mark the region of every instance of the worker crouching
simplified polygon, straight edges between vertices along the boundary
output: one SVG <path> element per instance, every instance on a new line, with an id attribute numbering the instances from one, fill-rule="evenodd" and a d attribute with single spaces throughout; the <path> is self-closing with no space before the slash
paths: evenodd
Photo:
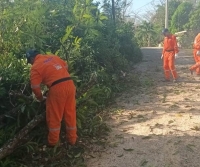
<path id="1" fill-rule="evenodd" d="M 27 63 L 32 64 L 30 77 L 31 83 L 31 87 L 33 92 L 38 100 L 42 101 L 46 98 L 46 117 L 47 125 L 49 130 L 48 137 L 48 142 L 49 146 L 55 146 L 59 142 L 59 138 L 62 118 L 64 120 L 66 127 L 66 138 L 68 143 L 72 145 L 76 143 L 77 138 L 76 117 L 76 102 L 75 97 L 76 89 L 74 83 L 70 77 L 70 75 L 68 72 L 68 67 L 66 62 L 61 59 L 57 56 L 53 55 L 41 55 L 38 51 L 34 50 L 30 50 L 26 52 Z M 41 83 L 45 85 L 49 88 L 47 98 L 45 97 L 42 95 L 40 85 Z"/>

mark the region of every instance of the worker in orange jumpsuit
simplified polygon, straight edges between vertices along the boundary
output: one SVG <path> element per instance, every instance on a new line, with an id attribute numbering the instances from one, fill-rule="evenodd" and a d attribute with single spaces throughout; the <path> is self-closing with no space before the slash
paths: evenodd
<path id="1" fill-rule="evenodd" d="M 49 132 L 48 135 L 48 142 L 49 146 L 55 146 L 59 141 L 59 137 L 62 119 L 64 119 L 66 127 L 66 138 L 69 144 L 74 145 L 77 139 L 76 116 L 76 106 L 75 95 L 76 89 L 74 84 L 68 72 L 68 67 L 66 62 L 61 59 L 57 56 L 53 55 L 41 55 L 38 51 L 34 50 L 30 50 L 26 52 L 27 63 L 32 64 L 30 77 L 32 90 L 39 101 L 43 101 L 45 98 L 41 92 L 40 85 L 41 83 L 45 85 L 49 88 L 48 94 L 46 98 L 46 119 Z"/>
<path id="2" fill-rule="evenodd" d="M 179 52 L 177 44 L 177 41 L 175 36 L 171 34 L 170 33 L 168 29 L 164 29 L 162 32 L 165 37 L 164 40 L 163 44 L 163 49 L 161 59 L 163 59 L 163 65 L 165 77 L 165 81 L 170 81 L 170 70 L 173 77 L 173 82 L 176 82 L 178 77 L 175 67 L 175 60 L 178 56 L 178 52 Z"/>
<path id="3" fill-rule="evenodd" d="M 193 51 L 194 57 L 196 64 L 190 67 L 191 74 L 193 74 L 193 71 L 196 71 L 196 74 L 199 75 L 200 75 L 200 32 L 195 38 L 193 46 Z"/>

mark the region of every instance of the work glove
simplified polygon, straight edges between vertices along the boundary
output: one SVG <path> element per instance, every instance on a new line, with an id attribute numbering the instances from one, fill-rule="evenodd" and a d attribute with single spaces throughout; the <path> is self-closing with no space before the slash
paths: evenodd
<path id="1" fill-rule="evenodd" d="M 163 53 L 161 56 L 161 59 L 163 59 Z"/>
<path id="2" fill-rule="evenodd" d="M 45 96 L 43 96 L 42 100 L 37 100 L 40 102 L 46 101 L 47 97 Z"/>
<path id="3" fill-rule="evenodd" d="M 48 98 L 45 96 L 43 96 L 43 100 L 41 101 L 44 101 Z"/>
<path id="4" fill-rule="evenodd" d="M 200 56 L 200 51 L 197 51 L 197 55 Z"/>
<path id="5" fill-rule="evenodd" d="M 178 54 L 176 52 L 175 57 L 176 60 L 178 58 Z"/>

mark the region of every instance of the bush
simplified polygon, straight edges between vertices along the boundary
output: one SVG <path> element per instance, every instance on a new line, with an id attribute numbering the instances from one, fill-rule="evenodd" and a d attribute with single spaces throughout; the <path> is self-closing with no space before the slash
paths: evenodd
<path id="1" fill-rule="evenodd" d="M 74 80 L 77 87 L 78 93 L 83 92 L 77 100 L 77 121 L 79 136 L 84 137 L 90 136 L 91 137 L 98 136 L 108 130 L 99 113 L 109 102 L 114 96 L 116 92 L 122 90 L 124 85 L 122 73 L 127 72 L 131 69 L 132 65 L 138 62 L 143 58 L 134 36 L 133 25 L 126 23 L 122 23 L 114 27 L 111 20 L 108 20 L 109 17 L 99 11 L 97 6 L 88 1 L 84 3 L 77 1 L 58 1 L 45 4 L 49 7 L 42 12 L 46 16 L 36 20 L 33 19 L 39 17 L 37 12 L 41 12 L 41 8 L 42 2 L 39 1 L 33 5 L 40 6 L 29 9 L 33 12 L 27 14 L 18 12 L 19 16 L 27 16 L 28 22 L 23 22 L 22 26 L 24 31 L 26 26 L 35 25 L 34 31 L 30 29 L 29 35 L 35 38 L 27 38 L 25 46 L 33 46 L 38 48 L 43 53 L 55 53 L 68 62 L 69 66 L 69 71 Z M 0 115 L 7 115 L 1 124 L 0 135 L 1 133 L 0 145 L 2 145 L 10 138 L 11 138 L 31 120 L 36 115 L 41 113 L 39 104 L 34 100 L 27 98 L 32 96 L 29 81 L 29 73 L 30 67 L 23 58 L 24 52 L 24 47 L 23 40 L 26 36 L 20 30 L 14 38 L 18 38 L 18 40 L 6 42 L 2 45 L 4 54 L 1 55 L 0 66 L 0 75 L 1 79 L 0 84 Z M 44 135 L 44 130 L 46 134 L 45 123 L 34 129 L 30 135 L 30 142 L 37 143 L 32 145 L 31 143 L 24 146 L 26 149 L 21 152 L 19 148 L 20 157 L 26 157 L 20 160 L 23 164 L 31 154 L 26 155 L 30 149 L 37 150 L 43 143 L 44 138 L 40 134 Z M 23 7 L 18 4 L 21 1 L 16 1 L 17 6 L 13 6 L 9 12 L 17 8 Z M 7 114 L 14 109 L 16 111 L 16 115 Z M 18 155 L 14 154 L 13 160 L 17 161 Z M 67 2 L 66 8 L 63 8 L 63 2 Z M 33 3 L 33 1 L 26 1 L 25 6 L 29 3 Z M 63 15 L 63 12 L 68 12 L 67 16 Z M 42 162 L 38 162 L 35 166 L 39 166 Z M 39 31 L 40 36 L 34 35 Z M 15 45 L 15 41 L 19 41 L 18 45 Z M 85 4 L 85 8 L 79 7 Z M 10 49 L 14 44 L 16 47 Z M 56 32 L 54 27 L 58 27 Z M 5 158 L 5 163 L 9 159 Z M 63 21 L 66 23 L 63 26 Z M 13 28 L 11 23 L 10 28 Z M 52 163 L 50 161 L 45 163 Z M 41 27 L 44 27 L 41 31 Z"/>

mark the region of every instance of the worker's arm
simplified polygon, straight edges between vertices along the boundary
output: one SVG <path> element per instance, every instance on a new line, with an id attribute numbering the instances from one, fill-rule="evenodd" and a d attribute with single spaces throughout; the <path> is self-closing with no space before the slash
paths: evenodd
<path id="1" fill-rule="evenodd" d="M 165 45 L 166 36 L 163 41 L 163 47 L 162 54 L 163 56 L 165 52 L 165 48 L 166 46 L 165 47 L 166 43 Z"/>
<path id="2" fill-rule="evenodd" d="M 41 101 L 43 100 L 43 96 L 41 90 L 40 85 L 42 81 L 42 77 L 41 76 L 38 72 L 38 71 L 32 68 L 31 71 L 31 78 L 30 76 L 31 80 L 31 87 L 33 92 L 38 100 Z"/>
<path id="3" fill-rule="evenodd" d="M 174 44 L 174 48 L 176 55 L 179 51 L 177 43 L 176 36 L 172 36 Z"/>

